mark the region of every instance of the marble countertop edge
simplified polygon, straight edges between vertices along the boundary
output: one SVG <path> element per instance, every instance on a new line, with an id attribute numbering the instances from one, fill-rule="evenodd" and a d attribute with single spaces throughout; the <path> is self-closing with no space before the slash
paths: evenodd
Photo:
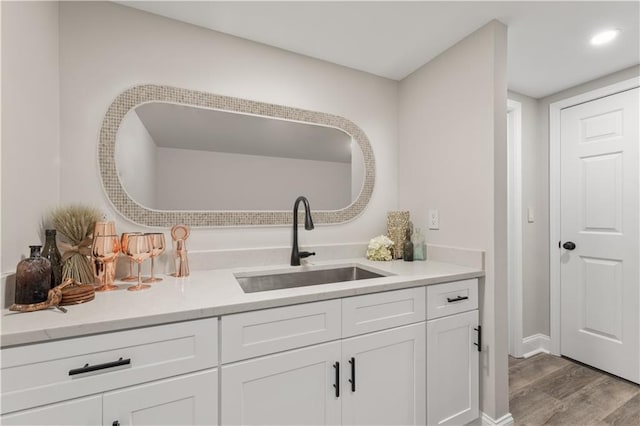
<path id="1" fill-rule="evenodd" d="M 287 265 L 213 270 L 192 272 L 191 277 L 179 278 L 164 276 L 164 283 L 153 284 L 152 289 L 138 292 L 116 291 L 107 293 L 98 293 L 93 301 L 84 304 L 69 306 L 66 314 L 51 310 L 28 313 L 15 313 L 3 309 L 0 342 L 2 348 L 69 338 L 232 314 L 250 311 L 333 299 L 435 284 L 444 282 L 484 277 L 484 271 L 472 268 L 432 261 L 420 262 L 374 262 L 363 259 L 343 259 L 331 261 L 318 262 L 296 269 Z M 379 270 L 391 275 L 374 279 L 327 284 L 245 294 L 235 280 L 234 273 L 255 274 L 261 272 L 290 271 L 346 265 L 360 265 L 368 269 Z M 118 282 L 123 290 L 131 284 Z"/>

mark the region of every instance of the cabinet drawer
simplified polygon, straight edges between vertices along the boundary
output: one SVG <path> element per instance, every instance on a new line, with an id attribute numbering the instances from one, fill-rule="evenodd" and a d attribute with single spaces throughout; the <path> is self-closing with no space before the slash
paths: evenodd
<path id="1" fill-rule="evenodd" d="M 478 308 L 478 279 L 471 279 L 469 280 L 459 281 L 427 286 L 427 319 L 432 319 L 476 309 Z"/>
<path id="2" fill-rule="evenodd" d="M 342 336 L 346 338 L 357 335 L 409 324 L 425 320 L 425 287 L 417 287 L 408 289 L 392 291 L 345 298 L 342 301 L 342 309 L 343 321 Z"/>
<path id="3" fill-rule="evenodd" d="M 222 340 L 221 344 L 222 352 L 222 363 L 226 363 L 332 340 L 339 339 L 341 335 L 341 321 L 340 300 L 324 301 L 236 314 L 225 316 L 221 319 Z"/>
<path id="4" fill-rule="evenodd" d="M 49 342 L 10 348 L 2 350 L 2 412 L 6 413 L 26 408 L 97 393 L 112 389 L 217 366 L 217 318 L 206 319 Z"/>

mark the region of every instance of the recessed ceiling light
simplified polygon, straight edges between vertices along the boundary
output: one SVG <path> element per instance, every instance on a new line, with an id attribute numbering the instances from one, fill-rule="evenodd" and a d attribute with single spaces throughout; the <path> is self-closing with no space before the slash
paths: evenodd
<path id="1" fill-rule="evenodd" d="M 609 30 L 603 31 L 593 36 L 590 41 L 592 45 L 597 46 L 603 45 L 608 43 L 612 41 L 617 37 L 621 30 L 615 29 Z"/>

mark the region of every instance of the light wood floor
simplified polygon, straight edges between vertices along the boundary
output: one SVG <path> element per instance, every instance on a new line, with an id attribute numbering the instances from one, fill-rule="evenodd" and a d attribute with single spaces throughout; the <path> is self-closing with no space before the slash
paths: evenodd
<path id="1" fill-rule="evenodd" d="M 602 426 L 606 425 L 627 426 L 640 426 L 640 386 L 568 359 L 545 354 L 539 354 L 527 359 L 509 358 L 510 411 L 514 418 L 516 426 L 531 425 Z"/>

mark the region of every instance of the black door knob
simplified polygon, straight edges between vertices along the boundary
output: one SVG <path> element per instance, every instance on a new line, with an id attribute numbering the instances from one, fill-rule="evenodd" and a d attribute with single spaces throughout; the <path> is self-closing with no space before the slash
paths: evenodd
<path id="1" fill-rule="evenodd" d="M 576 247 L 575 243 L 568 241 L 563 244 L 562 247 L 567 250 L 574 250 Z"/>

